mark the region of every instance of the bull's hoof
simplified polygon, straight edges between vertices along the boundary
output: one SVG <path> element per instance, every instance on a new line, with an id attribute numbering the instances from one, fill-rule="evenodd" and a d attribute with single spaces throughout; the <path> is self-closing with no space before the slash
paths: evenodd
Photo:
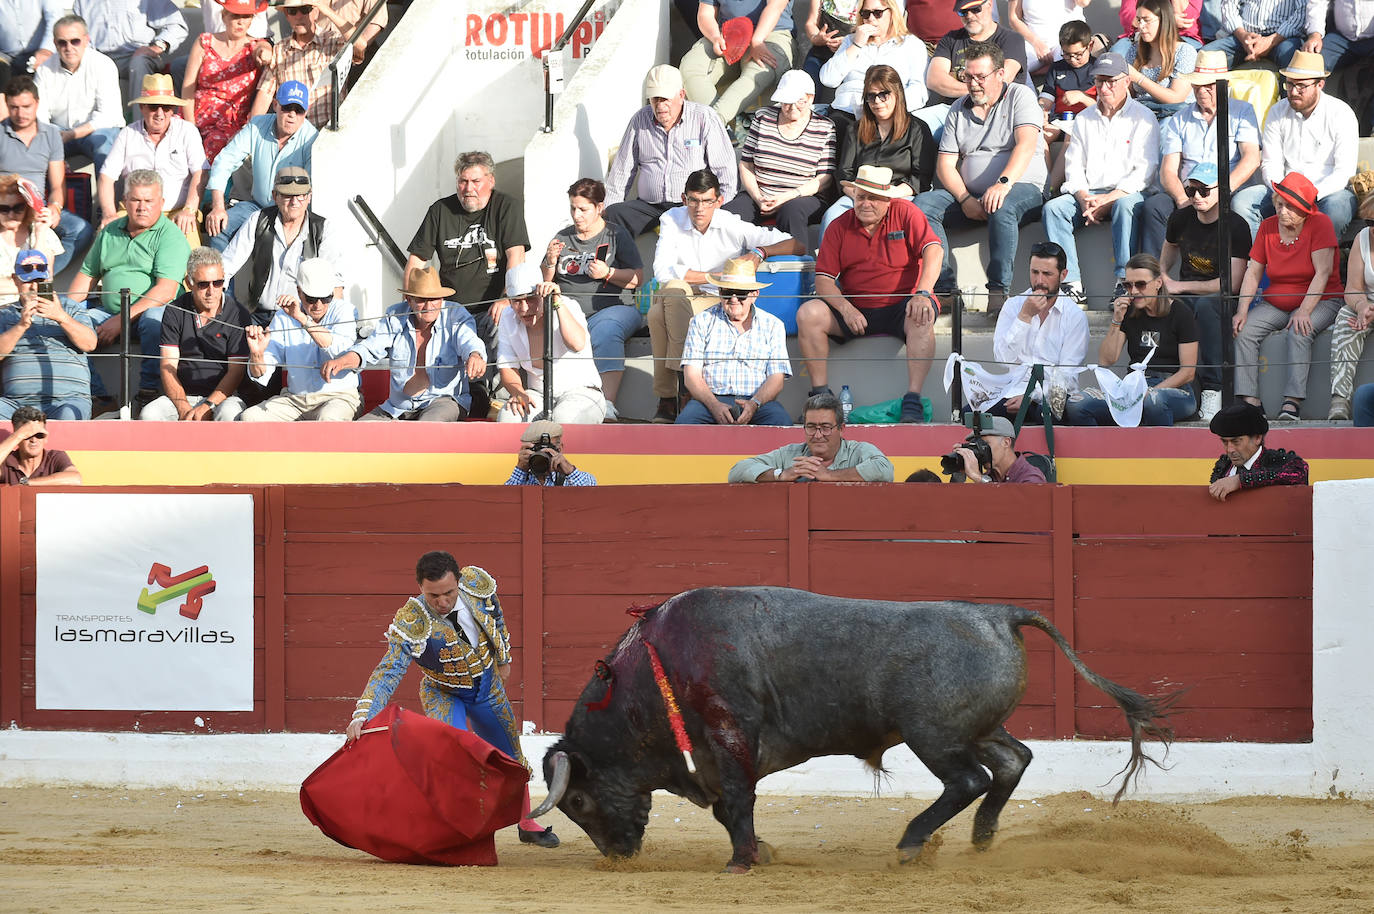
<path id="1" fill-rule="evenodd" d="M 760 865 L 770 865 L 776 863 L 779 859 L 777 851 L 769 844 L 763 841 L 759 841 L 756 862 Z"/>
<path id="2" fill-rule="evenodd" d="M 925 864 L 932 863 L 938 850 L 942 843 L 942 836 L 938 832 L 922 843 L 910 845 L 898 845 L 898 865 Z"/>
<path id="3" fill-rule="evenodd" d="M 897 858 L 899 864 L 904 865 L 916 863 L 920 862 L 925 846 L 925 844 L 909 847 L 899 847 Z"/>
<path id="4" fill-rule="evenodd" d="M 721 871 L 725 874 L 736 875 L 743 875 L 751 872 L 750 865 L 731 862 Z"/>

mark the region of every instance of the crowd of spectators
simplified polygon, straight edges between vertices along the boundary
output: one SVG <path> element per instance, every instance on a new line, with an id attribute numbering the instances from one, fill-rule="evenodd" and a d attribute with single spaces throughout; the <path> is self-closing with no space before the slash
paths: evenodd
<path id="1" fill-rule="evenodd" d="M 776 400 L 791 369 L 782 321 L 757 305 L 771 283 L 757 270 L 776 257 L 815 256 L 816 293 L 796 302 L 796 332 L 814 396 L 827 395 L 830 341 L 884 333 L 905 342 L 909 384 L 900 394 L 900 422 L 925 421 L 921 392 L 934 354 L 935 319 L 963 302 L 946 229 L 987 225 L 986 310 L 997 315 L 996 359 L 1019 370 L 1036 363 L 1071 369 L 1086 360 L 1088 302 L 1110 302 L 1112 325 L 1097 354 L 1105 368 L 1126 352 L 1141 389 L 1141 422 L 1167 424 L 1220 408 L 1221 314 L 1234 315 L 1237 396 L 1258 403 L 1259 345 L 1270 332 L 1287 335 L 1288 378 L 1280 421 L 1299 419 L 1316 334 L 1336 323 L 1331 419 L 1362 415 L 1351 378 L 1374 312 L 1367 228 L 1356 239 L 1343 282 L 1338 246 L 1351 220 L 1374 218 L 1374 198 L 1354 195 L 1358 114 L 1325 89 L 1330 70 L 1367 56 L 1374 28 L 1366 3 L 1139 0 L 1122 9 L 1122 36 L 1092 35 L 1078 0 L 1013 0 L 999 24 L 995 1 L 813 0 L 804 15 L 793 0 L 700 0 L 692 23 L 701 36 L 677 66 L 654 66 L 603 182 L 587 176 L 567 189 L 571 220 L 533 260 L 521 199 L 496 187 L 495 162 L 480 150 L 457 156 L 455 191 L 427 208 L 410 242 L 400 301 L 362 334 L 344 294 L 348 258 L 327 221 L 312 212 L 311 147 L 334 102 L 323 72 L 368 9 L 363 0 L 307 0 L 279 9 L 281 40 L 268 40 L 266 0 L 207 2 L 205 31 L 180 58 L 187 30 L 171 0 L 76 2 L 72 15 L 54 16 L 49 0 L 17 0 L 0 20 L 9 75 L 0 141 L 0 259 L 41 254 L 52 276 L 80 256 L 80 269 L 54 307 L 36 305 L 55 353 L 67 358 L 118 339 L 125 307 L 142 356 L 137 406 L 145 419 L 353 419 L 362 409 L 357 372 L 387 363 L 389 396 L 361 419 L 615 420 L 627 340 L 647 324 L 654 356 L 655 422 L 793 423 Z M 1217 172 L 1217 81 L 1248 65 L 1278 67 L 1283 91 L 1261 124 L 1252 105 L 1232 99 L 1227 124 L 1230 166 Z M 1057 417 L 1088 424 L 1120 421 L 1105 391 L 1056 374 L 1050 405 Z M 1075 240 L 1094 225 L 1110 226 L 1115 289 L 1085 290 Z M 95 210 L 87 221 L 66 207 L 69 158 L 94 162 Z M 1031 287 L 1020 295 L 1011 285 L 1021 228 L 1039 218 L 1051 242 L 1031 248 Z M 1215 240 L 1221 182 L 1232 191 L 1231 264 L 1222 264 Z M 50 391 L 23 391 L 16 400 L 59 414 L 70 408 L 69 373 Z M 553 409 L 543 415 L 545 322 L 553 339 Z M 87 370 L 91 415 L 113 407 L 96 373 Z M 1021 395 L 1008 387 L 988 404 L 997 416 L 1020 408 Z M 652 265 L 642 263 L 635 238 L 656 228 Z M 384 19 L 359 37 L 351 59 L 360 62 Z M 3 278 L 0 295 L 24 311 L 14 280 Z M 630 297 L 649 284 L 643 312 Z M 794 48 L 794 18 L 807 42 Z M 252 186 L 232 186 L 245 167 Z"/>

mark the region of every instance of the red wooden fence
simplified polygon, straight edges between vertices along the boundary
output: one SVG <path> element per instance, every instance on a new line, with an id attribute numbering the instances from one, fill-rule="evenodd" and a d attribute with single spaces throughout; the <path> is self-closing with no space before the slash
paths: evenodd
<path id="1" fill-rule="evenodd" d="M 561 729 L 597 658 L 607 655 L 629 623 L 623 611 L 699 585 L 783 585 L 857 597 L 1014 602 L 1046 613 L 1098 672 L 1141 690 L 1189 686 L 1175 724 L 1184 739 L 1301 742 L 1311 738 L 1311 489 L 1289 488 L 1246 493 L 1220 505 L 1199 487 L 819 485 L 671 486 L 561 489 L 441 486 L 249 486 L 203 490 L 251 492 L 255 506 L 255 710 L 202 715 L 216 731 L 339 731 L 382 648 L 381 637 L 393 610 L 414 591 L 413 562 L 422 551 L 441 547 L 497 576 L 515 651 L 511 692 L 519 715 L 547 729 Z M 34 493 L 32 489 L 0 488 L 0 724 L 36 728 L 202 732 L 190 712 L 65 712 L 34 709 Z M 1028 633 L 1029 691 L 1009 727 L 1023 738 L 1119 737 L 1121 717 L 1105 696 L 1081 681 L 1044 635 Z M 397 691 L 403 703 L 415 707 L 415 673 Z"/>

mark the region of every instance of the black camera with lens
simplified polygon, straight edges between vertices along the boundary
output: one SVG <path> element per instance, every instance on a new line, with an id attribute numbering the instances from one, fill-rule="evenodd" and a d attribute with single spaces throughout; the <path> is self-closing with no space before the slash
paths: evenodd
<path id="1" fill-rule="evenodd" d="M 973 412 L 967 423 L 972 430 L 966 439 L 958 445 L 948 454 L 941 457 L 941 472 L 951 477 L 951 482 L 962 482 L 966 477 L 966 468 L 960 450 L 969 450 L 974 454 L 981 475 L 989 475 L 993 464 L 992 448 L 981 436 L 983 423 L 981 412 Z"/>
<path id="2" fill-rule="evenodd" d="M 535 475 L 542 476 L 547 475 L 550 469 L 552 456 L 558 452 L 558 448 L 554 445 L 549 434 L 542 434 L 539 438 L 531 447 L 531 452 L 528 463 L 529 472 Z"/>

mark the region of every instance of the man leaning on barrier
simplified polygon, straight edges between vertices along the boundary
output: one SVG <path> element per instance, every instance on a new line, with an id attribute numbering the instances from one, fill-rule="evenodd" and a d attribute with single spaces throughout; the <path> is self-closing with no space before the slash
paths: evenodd
<path id="1" fill-rule="evenodd" d="M 1277 485 L 1308 485 L 1308 467 L 1305 461 L 1295 453 L 1281 448 L 1266 448 L 1264 442 L 1269 426 L 1263 411 L 1259 406 L 1245 402 L 1238 402 L 1217 412 L 1209 424 L 1210 431 L 1220 438 L 1224 451 L 1212 470 L 1208 494 L 1222 502 L 1235 491 Z"/>
<path id="2" fill-rule="evenodd" d="M 739 461 L 729 470 L 728 481 L 734 483 L 813 481 L 842 481 L 893 482 L 895 469 L 889 459 L 872 443 L 845 439 L 843 411 L 838 398 L 828 392 L 809 397 L 804 412 L 804 442 L 786 445 L 764 454 Z"/>

